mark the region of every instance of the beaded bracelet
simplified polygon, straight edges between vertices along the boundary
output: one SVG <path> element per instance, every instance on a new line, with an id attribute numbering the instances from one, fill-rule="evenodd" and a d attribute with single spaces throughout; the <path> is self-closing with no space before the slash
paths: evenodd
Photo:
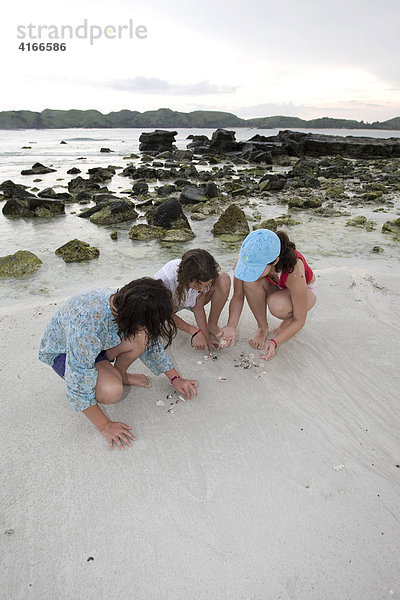
<path id="1" fill-rule="evenodd" d="M 173 382 L 176 378 L 177 379 L 181 377 L 179 375 L 175 375 L 170 381 L 171 386 Z"/>
<path id="2" fill-rule="evenodd" d="M 199 328 L 191 337 L 191 345 L 193 348 L 193 339 L 197 334 L 201 332 L 201 331 Z"/>
<path id="3" fill-rule="evenodd" d="M 275 347 L 275 349 L 276 349 L 278 345 L 275 339 L 272 338 L 270 341 L 272 341 L 274 343 Z"/>

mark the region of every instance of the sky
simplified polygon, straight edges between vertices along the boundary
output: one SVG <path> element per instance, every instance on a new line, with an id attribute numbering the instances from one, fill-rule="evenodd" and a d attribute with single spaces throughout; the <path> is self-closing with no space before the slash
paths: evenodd
<path id="1" fill-rule="evenodd" d="M 8 4 L 1 18 L 2 90 L 0 96 L 0 110 L 96 109 L 104 113 L 125 109 L 143 111 L 165 107 L 186 112 L 197 110 L 223 110 L 245 118 L 277 115 L 289 115 L 308 119 L 326 116 L 362 120 L 369 122 L 386 120 L 400 115 L 400 0 L 252 0 L 167 0 L 150 0 L 146 3 L 133 0 L 51 0 L 19 0 Z M 28 50 L 28 43 L 66 43 L 66 50 L 37 51 Z"/>

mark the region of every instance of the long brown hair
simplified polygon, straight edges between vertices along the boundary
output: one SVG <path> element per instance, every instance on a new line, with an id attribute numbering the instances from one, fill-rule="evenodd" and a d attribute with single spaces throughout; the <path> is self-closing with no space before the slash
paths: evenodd
<path id="1" fill-rule="evenodd" d="M 215 281 L 218 277 L 218 272 L 220 268 L 218 264 L 210 253 L 202 249 L 193 249 L 186 252 L 183 256 L 177 272 L 178 285 L 176 291 L 178 305 L 180 305 L 188 289 L 191 282 L 204 282 L 210 280 Z"/>
<path id="2" fill-rule="evenodd" d="M 290 241 L 288 236 L 285 232 L 281 231 L 276 232 L 280 240 L 281 244 L 281 249 L 278 262 L 274 266 L 275 270 L 284 273 L 289 272 L 293 272 L 295 266 L 297 261 L 296 248 L 294 242 Z"/>
<path id="3" fill-rule="evenodd" d="M 173 310 L 172 295 L 161 280 L 155 280 L 148 277 L 144 277 L 132 281 L 116 292 L 112 299 L 116 312 L 114 319 L 118 327 L 118 336 L 126 338 L 133 337 L 140 329 L 145 328 L 148 338 L 148 346 L 156 341 L 158 337 L 164 338 L 167 342 L 166 348 L 171 342 L 176 333 L 176 326 L 173 319 Z"/>

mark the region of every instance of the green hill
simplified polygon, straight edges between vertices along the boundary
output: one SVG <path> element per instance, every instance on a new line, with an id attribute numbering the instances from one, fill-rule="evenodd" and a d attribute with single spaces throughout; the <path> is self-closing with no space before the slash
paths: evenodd
<path id="1" fill-rule="evenodd" d="M 324 117 L 310 120 L 306 120 L 295 117 L 282 115 L 247 119 L 243 119 L 231 113 L 220 111 L 211 111 L 199 110 L 186 113 L 164 108 L 160 109 L 143 112 L 129 110 L 125 109 L 104 114 L 96 110 L 60 110 L 46 109 L 41 112 L 25 111 L 6 111 L 0 112 L 0 129 L 35 129 L 82 128 L 220 128 L 251 127 L 270 129 L 286 129 L 301 128 L 324 129 L 331 128 L 400 130 L 400 116 L 383 122 L 365 123 L 361 121 Z"/>

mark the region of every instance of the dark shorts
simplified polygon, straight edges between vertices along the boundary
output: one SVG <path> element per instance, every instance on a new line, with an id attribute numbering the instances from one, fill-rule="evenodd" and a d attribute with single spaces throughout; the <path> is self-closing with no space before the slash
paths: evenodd
<path id="1" fill-rule="evenodd" d="M 66 354 L 62 353 L 57 356 L 54 360 L 52 367 L 55 372 L 61 377 L 64 378 L 65 372 L 65 368 Z M 95 359 L 95 363 L 107 360 L 109 360 L 106 355 L 106 351 L 101 351 Z M 111 362 L 113 361 L 108 361 Z"/>

